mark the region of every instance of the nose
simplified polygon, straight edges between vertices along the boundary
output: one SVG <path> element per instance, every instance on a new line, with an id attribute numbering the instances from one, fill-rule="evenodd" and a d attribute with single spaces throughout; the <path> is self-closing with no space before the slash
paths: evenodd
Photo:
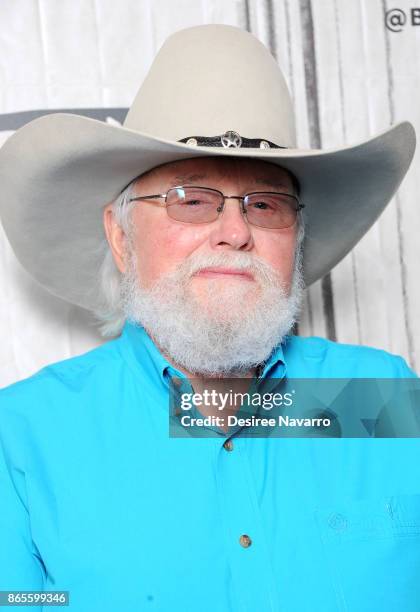
<path id="1" fill-rule="evenodd" d="M 230 247 L 236 250 L 250 250 L 253 245 L 253 238 L 251 229 L 242 211 L 243 203 L 241 199 L 225 196 L 225 201 L 223 209 L 214 225 L 210 238 L 210 243 L 213 248 Z"/>

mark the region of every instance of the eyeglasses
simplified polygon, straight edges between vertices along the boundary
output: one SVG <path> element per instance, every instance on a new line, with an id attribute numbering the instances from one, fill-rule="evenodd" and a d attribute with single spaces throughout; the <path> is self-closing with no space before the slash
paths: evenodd
<path id="1" fill-rule="evenodd" d="M 195 186 L 184 187 L 180 186 L 169 189 L 166 193 L 131 197 L 128 202 L 164 198 L 167 213 L 173 220 L 195 224 L 201 224 L 214 222 L 223 210 L 226 199 L 236 199 L 242 202 L 242 212 L 250 224 L 267 229 L 284 229 L 292 226 L 296 220 L 297 214 L 304 206 L 296 196 L 287 193 L 273 192 L 252 192 L 242 196 L 231 195 L 227 196 L 218 190 L 211 188 Z"/>

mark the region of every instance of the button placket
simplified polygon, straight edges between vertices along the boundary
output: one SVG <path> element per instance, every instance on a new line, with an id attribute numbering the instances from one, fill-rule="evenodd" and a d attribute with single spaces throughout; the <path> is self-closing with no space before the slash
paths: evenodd
<path id="1" fill-rule="evenodd" d="M 237 436 L 233 443 L 231 437 L 219 446 L 217 470 L 217 480 L 226 541 L 226 547 L 235 590 L 235 596 L 244 611 L 265 610 L 278 610 L 278 595 L 276 583 L 272 568 L 267 536 L 258 501 L 246 451 L 247 440 Z M 266 569 L 257 585 L 253 579 L 262 566 Z M 229 441 L 234 445 L 234 452 L 229 451 L 230 446 Z"/>

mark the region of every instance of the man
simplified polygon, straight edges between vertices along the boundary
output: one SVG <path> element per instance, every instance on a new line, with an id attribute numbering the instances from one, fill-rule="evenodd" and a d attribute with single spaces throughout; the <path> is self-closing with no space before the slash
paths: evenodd
<path id="1" fill-rule="evenodd" d="M 104 222 L 113 257 L 124 276 L 122 287 L 127 315 L 134 319 L 140 314 L 143 324 L 150 330 L 167 358 L 184 367 L 184 372 L 229 376 L 237 371 L 245 375 L 268 357 L 277 343 L 291 328 L 296 317 L 302 286 L 299 252 L 304 228 L 297 221 L 299 204 L 290 175 L 276 165 L 256 160 L 203 157 L 166 164 L 144 175 L 132 183 L 129 199 L 136 205 L 131 212 L 132 230 L 129 234 L 128 249 L 126 236 L 114 213 L 115 205 L 106 207 Z M 155 199 L 143 199 L 142 194 L 153 194 L 169 190 L 166 207 Z M 237 195 L 222 201 L 222 194 L 254 194 L 246 198 L 246 216 L 242 211 L 243 204 Z M 184 190 L 172 187 L 181 181 Z M 145 293 L 137 284 L 140 276 Z M 125 250 L 128 250 L 128 262 L 124 262 Z M 294 272 L 294 287 L 289 297 Z M 276 202 L 278 207 L 275 214 L 272 207 Z"/>
<path id="2" fill-rule="evenodd" d="M 329 270 L 362 236 L 395 192 L 409 165 L 415 145 L 411 126 L 403 123 L 360 145 L 333 152 L 296 150 L 291 105 L 281 72 L 262 45 L 250 35 L 228 26 L 202 26 L 177 33 L 164 44 L 121 129 L 78 117 L 55 115 L 28 124 L 10 139 L 0 153 L 0 175 L 4 196 L 1 212 L 6 232 L 21 262 L 50 291 L 95 312 L 113 339 L 90 353 L 51 365 L 0 392 L 0 449 L 0 590 L 68 591 L 73 612 L 154 610 L 169 611 L 418 610 L 420 563 L 420 472 L 417 440 L 251 438 L 245 428 L 207 427 L 208 437 L 183 439 L 168 436 L 170 391 L 176 378 L 200 390 L 208 379 L 235 378 L 239 381 L 304 378 L 397 378 L 414 376 L 403 359 L 380 350 L 291 335 L 301 300 L 303 274 L 308 284 Z M 303 263 L 301 256 L 304 221 L 306 234 Z M 229 76 L 229 91 L 221 88 Z"/>

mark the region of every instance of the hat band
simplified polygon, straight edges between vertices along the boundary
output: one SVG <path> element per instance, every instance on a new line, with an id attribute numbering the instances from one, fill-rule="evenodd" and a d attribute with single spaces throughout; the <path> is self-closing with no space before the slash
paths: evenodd
<path id="1" fill-rule="evenodd" d="M 287 147 L 277 145 L 265 139 L 260 139 L 241 137 L 237 132 L 230 130 L 221 135 L 209 137 L 210 136 L 190 136 L 179 140 L 178 142 L 186 143 L 191 146 L 202 146 L 232 148 L 259 148 L 263 149 L 274 148 L 281 148 L 286 149 Z"/>

